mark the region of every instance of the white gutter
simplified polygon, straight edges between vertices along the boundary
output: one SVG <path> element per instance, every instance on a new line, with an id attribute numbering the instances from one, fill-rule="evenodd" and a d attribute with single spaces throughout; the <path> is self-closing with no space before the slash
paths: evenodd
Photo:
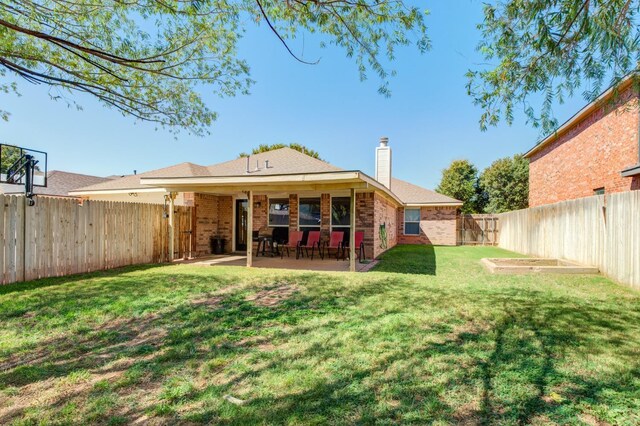
<path id="1" fill-rule="evenodd" d="M 70 191 L 69 194 L 71 196 L 94 195 L 103 195 L 124 194 L 128 194 L 133 192 L 138 193 L 165 193 L 166 191 L 162 188 L 141 188 L 126 188 L 107 190 L 99 190 L 77 191 Z"/>
<path id="2" fill-rule="evenodd" d="M 406 203 L 405 206 L 408 207 L 459 207 L 463 205 L 463 203 L 461 202 L 435 202 L 431 203 Z"/>

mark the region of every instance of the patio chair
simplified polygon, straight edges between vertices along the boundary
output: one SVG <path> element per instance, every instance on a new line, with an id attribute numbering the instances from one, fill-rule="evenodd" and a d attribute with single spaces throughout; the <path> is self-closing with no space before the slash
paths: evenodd
<path id="1" fill-rule="evenodd" d="M 364 241 L 364 231 L 355 231 L 355 246 L 358 253 L 358 262 L 362 262 L 365 256 Z M 343 253 L 346 258 L 346 253 L 350 253 L 349 244 L 345 244 L 343 248 Z"/>
<path id="2" fill-rule="evenodd" d="M 330 240 L 328 243 L 325 241 L 324 247 L 327 251 L 327 255 L 329 255 L 331 249 L 334 249 L 336 252 L 336 260 L 339 260 L 341 250 L 343 250 L 344 231 L 333 231 L 330 235 Z M 324 249 L 321 257 L 324 258 Z"/>
<path id="3" fill-rule="evenodd" d="M 303 236 L 303 231 L 289 231 L 289 236 L 287 242 L 281 246 L 281 258 L 283 258 L 285 249 L 289 258 L 289 248 L 295 248 L 296 252 L 296 259 L 299 259 L 300 247 Z"/>
<path id="4" fill-rule="evenodd" d="M 302 252 L 303 248 L 306 252 L 308 258 L 309 257 L 309 253 L 308 249 L 310 248 L 312 249 L 311 254 L 311 260 L 313 260 L 314 254 L 315 249 L 317 248 L 319 253 L 322 259 L 321 253 L 320 236 L 320 231 L 309 231 L 308 234 L 306 243 L 300 245 L 300 252 Z"/>

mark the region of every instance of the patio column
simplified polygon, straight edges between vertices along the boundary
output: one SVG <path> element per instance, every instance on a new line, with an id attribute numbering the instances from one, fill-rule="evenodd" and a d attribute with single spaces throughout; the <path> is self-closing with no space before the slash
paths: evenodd
<path id="1" fill-rule="evenodd" d="M 174 260 L 174 252 L 175 254 L 174 248 L 175 232 L 174 228 L 175 214 L 174 212 L 175 208 L 175 201 L 176 193 L 170 191 L 169 196 L 169 216 L 168 220 L 169 226 L 169 235 L 168 250 L 169 252 L 168 257 L 170 263 Z"/>
<path id="2" fill-rule="evenodd" d="M 248 208 L 247 212 L 248 216 L 247 221 L 247 252 L 246 267 L 252 267 L 253 240 L 253 191 L 247 191 L 248 201 Z"/>
<path id="3" fill-rule="evenodd" d="M 355 188 L 351 188 L 350 207 L 350 223 L 349 256 L 350 261 L 349 268 L 350 272 L 356 272 L 356 256 L 355 239 L 356 217 L 356 192 Z"/>

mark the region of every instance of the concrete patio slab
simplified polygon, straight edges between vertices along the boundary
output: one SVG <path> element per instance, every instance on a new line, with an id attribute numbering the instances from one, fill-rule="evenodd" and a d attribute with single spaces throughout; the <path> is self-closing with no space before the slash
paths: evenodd
<path id="1" fill-rule="evenodd" d="M 296 259 L 295 256 L 282 258 L 278 257 L 262 256 L 253 256 L 253 267 L 258 268 L 270 268 L 300 270 L 319 271 L 326 271 L 349 272 L 349 264 L 348 260 L 336 260 L 335 257 L 321 259 L 317 256 L 312 260 L 308 257 Z M 173 263 L 187 264 L 201 266 L 246 266 L 246 256 L 243 252 L 234 254 L 216 255 L 186 260 L 177 260 Z M 364 263 L 356 262 L 356 268 L 357 272 L 366 272 L 378 262 L 372 261 L 369 263 Z"/>

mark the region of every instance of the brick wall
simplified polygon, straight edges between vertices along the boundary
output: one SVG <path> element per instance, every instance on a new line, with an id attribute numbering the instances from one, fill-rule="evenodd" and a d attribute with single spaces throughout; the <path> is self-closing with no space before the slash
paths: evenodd
<path id="1" fill-rule="evenodd" d="M 203 256 L 211 253 L 210 248 L 210 237 L 216 235 L 218 231 L 218 196 L 207 194 L 195 193 L 189 200 L 193 202 L 195 219 L 193 222 L 193 233 L 194 247 L 196 256 Z"/>
<path id="2" fill-rule="evenodd" d="M 444 245 L 456 245 L 456 227 L 457 209 L 454 207 L 422 207 L 420 210 L 421 215 L 420 224 L 420 235 L 404 235 L 404 209 L 400 208 L 397 213 L 398 231 L 398 244 L 421 244 Z"/>
<path id="3" fill-rule="evenodd" d="M 233 231 L 233 205 L 234 201 L 232 196 L 218 196 L 218 235 L 226 240 L 225 249 L 227 253 L 234 251 L 234 247 L 232 247 Z"/>
<path id="4" fill-rule="evenodd" d="M 374 220 L 372 231 L 373 237 L 372 246 L 373 258 L 377 257 L 388 249 L 394 247 L 397 243 L 397 207 L 385 198 L 378 194 L 374 194 L 373 200 Z M 383 242 L 380 233 L 380 226 L 384 224 L 387 240 L 385 249 L 383 246 Z"/>
<path id="5" fill-rule="evenodd" d="M 374 193 L 370 192 L 368 193 L 356 193 L 356 231 L 363 231 L 364 235 L 365 257 L 369 259 L 375 257 L 374 248 L 374 224 L 375 220 L 374 201 Z"/>
<path id="6" fill-rule="evenodd" d="M 268 197 L 265 195 L 253 195 L 253 230 L 257 231 L 264 227 L 268 227 Z M 249 237 L 251 238 L 251 234 Z"/>
<path id="7" fill-rule="evenodd" d="M 331 214 L 331 194 L 321 194 L 321 229 L 320 227 L 321 234 L 321 238 L 326 241 L 330 239 Z"/>
<path id="8" fill-rule="evenodd" d="M 297 194 L 289 194 L 289 231 L 298 231 L 298 198 Z"/>
<path id="9" fill-rule="evenodd" d="M 639 176 L 623 178 L 620 174 L 621 170 L 638 163 L 638 136 L 639 119 L 637 95 L 630 89 L 621 95 L 617 104 L 613 107 L 606 105 L 596 110 L 550 144 L 530 157 L 530 182 L 529 201 L 530 207 L 593 195 L 594 189 L 604 187 L 607 193 L 640 189 L 640 180 Z"/>

